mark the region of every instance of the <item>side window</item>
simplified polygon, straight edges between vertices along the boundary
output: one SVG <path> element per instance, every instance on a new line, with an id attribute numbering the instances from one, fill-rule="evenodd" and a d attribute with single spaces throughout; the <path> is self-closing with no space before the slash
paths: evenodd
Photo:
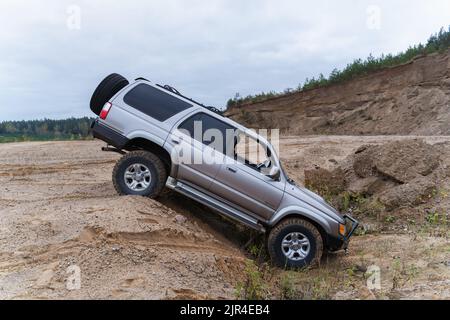
<path id="1" fill-rule="evenodd" d="M 124 97 L 124 102 L 134 108 L 161 122 L 166 120 L 178 113 L 192 107 L 192 105 L 158 89 L 146 84 L 139 84 L 128 92 Z"/>
<path id="2" fill-rule="evenodd" d="M 238 162 L 243 163 L 252 168 L 261 172 L 262 172 L 262 169 L 268 169 L 271 165 L 271 156 L 268 148 L 264 145 L 258 141 L 248 136 L 243 133 L 239 133 L 237 141 L 235 148 L 235 158 Z"/>
<path id="3" fill-rule="evenodd" d="M 198 113 L 190 117 L 181 124 L 178 128 L 180 130 L 184 133 L 188 135 L 193 138 L 194 136 L 194 126 L 195 122 L 197 122 L 201 121 L 202 117 L 202 113 Z"/>
<path id="4" fill-rule="evenodd" d="M 197 113 L 186 120 L 177 128 L 192 138 L 225 154 L 228 150 L 227 145 L 227 135 L 232 136 L 236 129 L 232 126 L 216 118 L 204 113 Z"/>

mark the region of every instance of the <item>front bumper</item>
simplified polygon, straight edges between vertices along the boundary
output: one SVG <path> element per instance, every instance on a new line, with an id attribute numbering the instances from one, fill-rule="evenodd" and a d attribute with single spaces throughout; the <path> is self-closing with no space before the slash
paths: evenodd
<path id="1" fill-rule="evenodd" d="M 347 243 L 355 231 L 358 227 L 359 226 L 359 222 L 355 219 L 352 217 L 348 215 L 344 215 L 344 219 L 346 222 L 346 229 L 348 229 L 349 230 L 344 238 L 347 241 Z"/>
<path id="2" fill-rule="evenodd" d="M 359 225 L 358 221 L 352 217 L 348 215 L 344 215 L 344 218 L 347 232 L 345 236 L 340 236 L 336 237 L 331 235 L 328 235 L 326 240 L 327 246 L 330 251 L 333 251 L 346 250 L 348 247 L 350 239 Z"/>

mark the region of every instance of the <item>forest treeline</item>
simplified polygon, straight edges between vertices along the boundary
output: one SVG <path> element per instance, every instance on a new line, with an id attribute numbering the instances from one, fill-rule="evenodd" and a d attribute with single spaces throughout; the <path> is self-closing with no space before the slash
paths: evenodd
<path id="1" fill-rule="evenodd" d="M 82 118 L 72 118 L 60 120 L 53 120 L 49 119 L 37 120 L 9 121 L 0 122 L 0 142 L 42 141 L 43 140 L 74 140 L 91 139 L 90 130 L 90 125 L 94 119 L 89 117 L 84 117 Z"/>

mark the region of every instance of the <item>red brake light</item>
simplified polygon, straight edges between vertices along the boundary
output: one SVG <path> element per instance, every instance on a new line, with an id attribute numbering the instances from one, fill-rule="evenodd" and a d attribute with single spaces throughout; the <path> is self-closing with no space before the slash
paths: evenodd
<path id="1" fill-rule="evenodd" d="M 103 120 L 105 120 L 112 106 L 113 105 L 109 102 L 107 102 L 103 107 L 100 113 L 99 117 Z"/>

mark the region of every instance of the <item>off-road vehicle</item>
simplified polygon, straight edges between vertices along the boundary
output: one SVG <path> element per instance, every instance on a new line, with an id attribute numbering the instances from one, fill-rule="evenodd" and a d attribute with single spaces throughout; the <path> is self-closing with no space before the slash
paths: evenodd
<path id="1" fill-rule="evenodd" d="M 102 150 L 120 152 L 124 155 L 117 163 L 113 171 L 113 184 L 120 195 L 139 195 L 155 198 L 167 187 L 249 227 L 266 233 L 268 250 L 273 261 L 279 266 L 292 268 L 303 267 L 318 263 L 325 249 L 333 251 L 347 248 L 350 238 L 359 223 L 350 216 L 340 214 L 315 193 L 295 184 L 284 171 L 274 147 L 266 138 L 221 115 L 217 109 L 205 106 L 183 95 L 171 86 L 155 84 L 143 78 L 138 78 L 132 84 L 119 74 L 111 74 L 102 81 L 94 92 L 90 102 L 91 110 L 98 116 L 92 125 L 93 136 L 108 143 Z M 251 143 L 261 152 L 249 151 Z M 254 157 L 255 153 L 262 156 L 261 161 Z"/>

